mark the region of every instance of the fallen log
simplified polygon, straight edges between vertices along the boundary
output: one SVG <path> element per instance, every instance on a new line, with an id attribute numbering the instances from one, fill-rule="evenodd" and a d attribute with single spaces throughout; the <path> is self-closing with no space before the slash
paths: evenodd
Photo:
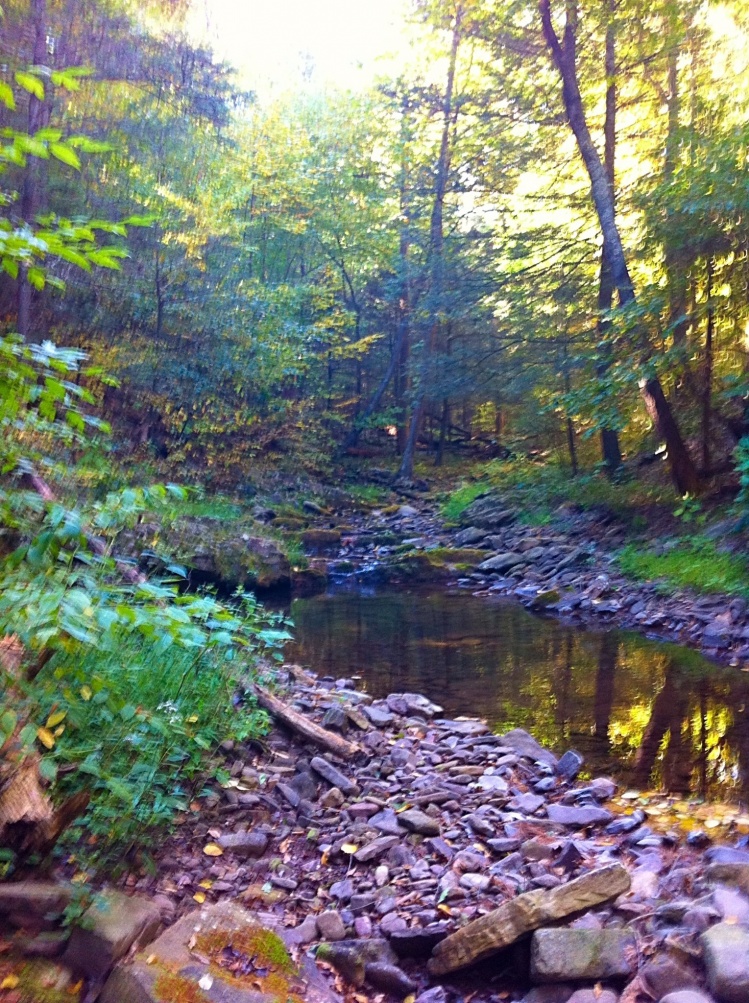
<path id="1" fill-rule="evenodd" d="M 350 758 L 361 750 L 358 746 L 310 721 L 302 714 L 292 708 L 259 685 L 255 684 L 253 690 L 260 706 L 278 720 L 303 737 L 344 760 Z"/>

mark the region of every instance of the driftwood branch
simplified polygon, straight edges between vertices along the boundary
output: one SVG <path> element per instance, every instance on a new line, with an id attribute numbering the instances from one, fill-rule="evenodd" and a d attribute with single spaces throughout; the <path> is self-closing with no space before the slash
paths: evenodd
<path id="1" fill-rule="evenodd" d="M 275 718 L 306 739 L 334 754 L 342 759 L 348 759 L 360 751 L 358 746 L 319 726 L 260 686 L 255 684 L 253 690 L 260 706 Z"/>

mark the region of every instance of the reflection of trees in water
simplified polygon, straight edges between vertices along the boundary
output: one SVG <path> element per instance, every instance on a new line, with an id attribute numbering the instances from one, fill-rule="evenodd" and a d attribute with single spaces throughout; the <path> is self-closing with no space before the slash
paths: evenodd
<path id="1" fill-rule="evenodd" d="M 694 653 L 654 644 L 636 636 L 613 632 L 598 634 L 571 629 L 550 620 L 533 617 L 519 605 L 445 593 L 422 595 L 402 592 L 366 596 L 348 593 L 296 602 L 291 612 L 302 643 L 289 652 L 322 674 L 337 676 L 363 675 L 369 691 L 378 697 L 397 690 L 422 691 L 444 705 L 449 714 L 481 714 L 498 728 L 517 726 L 529 728 L 541 741 L 556 747 L 576 744 L 595 771 L 616 771 L 638 786 L 664 785 L 675 792 L 695 790 L 708 795 L 736 769 L 749 778 L 749 681 L 734 671 L 711 666 Z"/>

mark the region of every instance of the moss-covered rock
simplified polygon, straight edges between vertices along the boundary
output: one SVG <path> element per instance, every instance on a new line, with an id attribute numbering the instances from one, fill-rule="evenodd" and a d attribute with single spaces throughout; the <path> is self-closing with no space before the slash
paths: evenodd
<path id="1" fill-rule="evenodd" d="M 224 902 L 195 911 L 183 917 L 144 952 L 136 956 L 131 963 L 113 971 L 100 997 L 101 1003 L 264 1003 L 338 1003 L 311 962 L 304 958 L 297 964 L 292 960 L 282 935 L 260 925 L 252 914 L 234 903 Z"/>

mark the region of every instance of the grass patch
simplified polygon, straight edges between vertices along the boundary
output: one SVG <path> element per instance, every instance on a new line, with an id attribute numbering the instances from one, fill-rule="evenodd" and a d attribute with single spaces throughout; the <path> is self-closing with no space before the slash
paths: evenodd
<path id="1" fill-rule="evenodd" d="M 689 588 L 701 593 L 726 593 L 749 597 L 749 562 L 743 557 L 719 551 L 711 540 L 699 537 L 692 537 L 679 542 L 673 549 L 661 554 L 642 549 L 642 545 L 630 544 L 618 554 L 618 561 L 623 573 L 635 579 L 651 582 L 661 582 L 669 588 Z"/>
<path id="2" fill-rule="evenodd" d="M 485 481 L 464 484 L 452 492 L 441 507 L 441 513 L 444 519 L 449 522 L 456 522 L 471 503 L 484 493 L 490 489 L 491 485 Z"/>
<path id="3" fill-rule="evenodd" d="M 369 484 L 357 484 L 347 485 L 345 489 L 347 493 L 353 501 L 360 504 L 376 506 L 385 503 L 389 497 L 390 493 L 387 489 L 380 485 L 367 483 Z"/>

